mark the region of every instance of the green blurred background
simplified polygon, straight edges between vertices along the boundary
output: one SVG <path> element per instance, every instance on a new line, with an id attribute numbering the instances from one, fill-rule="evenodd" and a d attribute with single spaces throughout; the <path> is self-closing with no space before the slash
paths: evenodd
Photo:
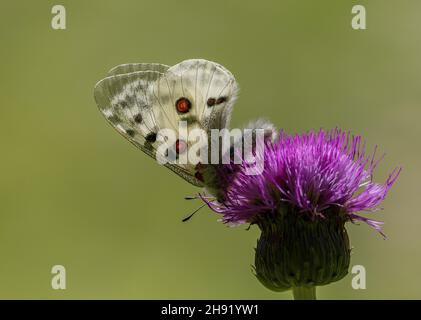
<path id="1" fill-rule="evenodd" d="M 371 147 L 376 143 L 387 155 L 377 171 L 376 179 L 382 182 L 397 164 L 405 168 L 384 204 L 385 210 L 372 216 L 385 221 L 386 241 L 366 225 L 348 225 L 353 248 L 352 265 L 363 264 L 367 271 L 367 290 L 352 290 L 350 274 L 342 281 L 318 289 L 318 297 L 324 299 L 362 299 L 421 298 L 421 244 L 419 203 L 421 114 L 421 2 L 417 0 L 319 1 L 161 0 L 125 1 L 1 1 L 0 5 L 0 142 L 0 298 L 58 298 L 199 299 L 203 298 L 238 299 L 291 299 L 291 293 L 273 293 L 259 284 L 251 272 L 258 229 L 230 228 L 216 221 L 220 216 L 206 209 L 187 223 L 180 222 L 197 205 L 182 198 L 199 191 L 156 163 L 119 136 L 104 120 L 93 101 L 93 86 L 114 65 L 131 62 L 159 62 L 171 65 L 189 58 L 203 58 L 219 62 L 233 72 L 241 87 L 241 94 L 233 114 L 232 126 L 239 126 L 253 118 L 265 116 L 290 133 L 321 127 L 330 128 L 337 126 L 363 135 Z M 351 28 L 351 7 L 361 3 L 367 8 L 367 30 L 357 32 Z M 51 29 L 51 7 L 61 3 L 67 10 L 67 30 Z M 67 290 L 51 289 L 51 266 L 63 264 L 67 271 Z"/>

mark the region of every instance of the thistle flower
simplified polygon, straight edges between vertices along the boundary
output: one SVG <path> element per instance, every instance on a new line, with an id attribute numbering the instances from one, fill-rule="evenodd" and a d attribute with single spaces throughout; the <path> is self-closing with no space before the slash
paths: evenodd
<path id="1" fill-rule="evenodd" d="M 262 232 L 257 244 L 255 260 L 255 272 L 258 279 L 268 288 L 278 291 L 293 289 L 295 295 L 302 297 L 306 294 L 314 295 L 315 286 L 327 284 L 341 279 L 347 274 L 350 260 L 350 246 L 345 226 L 345 222 L 363 221 L 381 233 L 382 222 L 356 214 L 361 211 L 375 211 L 386 196 L 390 188 L 399 175 L 400 169 L 395 169 L 384 183 L 380 184 L 373 181 L 373 173 L 380 159 L 376 160 L 376 149 L 371 156 L 366 155 L 365 146 L 360 136 L 353 136 L 338 129 L 329 132 L 321 131 L 291 136 L 281 132 L 276 142 L 266 142 L 264 152 L 256 157 L 263 157 L 264 169 L 260 176 L 246 175 L 246 162 L 232 170 L 220 169 L 220 180 L 229 181 L 222 202 L 205 200 L 213 210 L 223 215 L 222 221 L 231 224 L 256 223 Z"/>

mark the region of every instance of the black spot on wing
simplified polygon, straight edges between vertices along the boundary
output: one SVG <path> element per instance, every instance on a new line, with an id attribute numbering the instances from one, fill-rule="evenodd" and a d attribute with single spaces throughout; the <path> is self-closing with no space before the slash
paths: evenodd
<path id="1" fill-rule="evenodd" d="M 126 131 L 126 132 L 130 137 L 134 137 L 135 133 L 135 131 L 131 129 L 128 129 L 124 131 Z"/>
<path id="2" fill-rule="evenodd" d="M 141 123 L 143 119 L 142 115 L 140 113 L 136 115 L 135 114 L 134 121 L 137 123 Z"/>
<path id="3" fill-rule="evenodd" d="M 216 102 L 216 104 L 220 104 L 226 102 L 227 101 L 227 97 L 223 96 L 224 97 L 219 97 Z"/>
<path id="4" fill-rule="evenodd" d="M 116 124 L 120 123 L 121 121 L 119 117 L 115 114 L 112 115 L 107 118 L 111 123 Z"/>
<path id="5" fill-rule="evenodd" d="M 207 106 L 210 107 L 215 105 L 216 101 L 216 99 L 214 98 L 209 98 L 207 101 Z"/>
<path id="6" fill-rule="evenodd" d="M 150 143 L 154 143 L 155 142 L 157 138 L 157 134 L 154 132 L 150 132 L 150 133 L 146 135 L 145 140 L 146 138 L 146 142 Z"/>
<path id="7" fill-rule="evenodd" d="M 145 137 L 146 142 L 145 140 L 144 147 L 148 150 L 153 150 L 154 148 L 152 144 L 155 142 L 156 142 L 157 136 L 158 135 L 154 132 L 149 132 Z"/>

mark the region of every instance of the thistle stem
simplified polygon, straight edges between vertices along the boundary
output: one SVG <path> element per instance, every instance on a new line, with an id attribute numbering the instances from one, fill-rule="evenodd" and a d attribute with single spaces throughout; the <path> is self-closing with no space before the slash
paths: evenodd
<path id="1" fill-rule="evenodd" d="M 314 286 L 312 287 L 294 287 L 292 288 L 294 300 L 316 300 L 316 287 Z"/>

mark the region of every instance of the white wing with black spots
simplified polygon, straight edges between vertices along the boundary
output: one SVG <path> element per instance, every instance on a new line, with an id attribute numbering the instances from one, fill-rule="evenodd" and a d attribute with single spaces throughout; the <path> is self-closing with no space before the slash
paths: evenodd
<path id="1" fill-rule="evenodd" d="M 94 91 L 95 99 L 102 113 L 113 127 L 127 139 L 147 154 L 156 159 L 159 147 L 162 142 L 160 135 L 161 129 L 172 129 L 178 137 L 179 121 L 186 121 L 188 130 L 199 128 L 210 134 L 210 129 L 221 129 L 228 126 L 231 111 L 237 95 L 237 84 L 233 76 L 228 70 L 216 63 L 200 59 L 193 59 L 184 61 L 171 67 L 160 64 L 127 64 L 118 66 L 110 70 L 108 77 L 98 82 Z M 180 164 L 176 163 L 166 163 L 166 166 L 194 185 L 199 186 L 206 184 L 196 169 L 196 164 Z M 175 153 L 184 152 L 194 142 L 182 141 L 188 147 L 183 149 L 177 148 Z M 166 156 L 164 153 L 157 156 Z"/>

